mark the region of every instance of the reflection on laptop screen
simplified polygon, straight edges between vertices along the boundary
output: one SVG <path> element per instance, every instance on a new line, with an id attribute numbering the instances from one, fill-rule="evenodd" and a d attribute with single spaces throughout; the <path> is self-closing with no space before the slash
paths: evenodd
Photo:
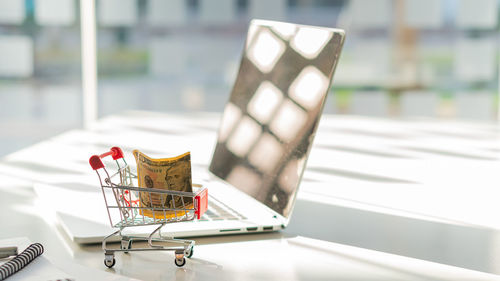
<path id="1" fill-rule="evenodd" d="M 277 22 L 254 20 L 250 24 L 238 75 L 228 103 L 224 111 L 218 135 L 218 139 L 210 167 L 210 172 L 258 200 L 283 216 L 288 217 L 300 180 L 302 176 L 333 74 L 344 40 L 344 34 L 342 30 L 290 24 Z"/>

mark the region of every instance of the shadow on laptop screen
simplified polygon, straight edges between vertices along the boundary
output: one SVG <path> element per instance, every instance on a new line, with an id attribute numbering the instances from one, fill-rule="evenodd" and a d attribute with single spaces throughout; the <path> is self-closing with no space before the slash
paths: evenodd
<path id="1" fill-rule="evenodd" d="M 219 129 L 217 143 L 209 170 L 218 177 L 261 202 L 285 217 L 289 216 L 318 124 L 344 40 L 344 31 L 336 29 L 321 28 L 269 21 L 253 20 L 250 25 L 238 74 L 229 100 L 225 108 Z"/>

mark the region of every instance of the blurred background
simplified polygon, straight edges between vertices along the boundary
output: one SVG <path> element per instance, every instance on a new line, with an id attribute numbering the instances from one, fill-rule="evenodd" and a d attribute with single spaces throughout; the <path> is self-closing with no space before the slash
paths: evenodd
<path id="1" fill-rule="evenodd" d="M 324 113 L 365 115 L 378 117 L 456 119 L 496 122 L 498 109 L 499 0 L 194 0 L 96 0 L 98 60 L 98 113 L 100 117 L 126 110 L 148 110 L 165 112 L 184 111 L 221 111 L 229 95 L 237 70 L 249 21 L 254 18 L 269 19 L 305 24 L 344 28 L 348 34 Z M 66 130 L 83 127 L 81 69 L 80 0 L 10 0 L 0 2 L 0 157 Z"/>

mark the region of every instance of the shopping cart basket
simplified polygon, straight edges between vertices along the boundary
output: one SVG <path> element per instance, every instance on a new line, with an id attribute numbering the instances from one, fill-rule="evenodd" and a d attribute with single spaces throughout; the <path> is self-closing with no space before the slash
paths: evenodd
<path id="1" fill-rule="evenodd" d="M 103 239 L 102 246 L 105 255 L 104 264 L 111 269 L 115 264 L 114 252 L 149 251 L 156 250 L 175 251 L 175 264 L 181 268 L 186 262 L 185 257 L 191 258 L 195 244 L 194 240 L 185 240 L 162 236 L 161 230 L 166 224 L 197 219 L 201 217 L 207 209 L 207 189 L 197 185 L 193 185 L 194 192 L 187 192 L 150 188 L 142 188 L 134 186 L 133 182 L 137 177 L 131 173 L 129 166 L 126 162 L 122 151 L 119 147 L 112 147 L 109 152 L 99 155 L 93 155 L 89 160 L 91 167 L 97 173 L 103 194 L 109 221 L 112 227 L 119 229 Z M 146 237 L 127 235 L 122 234 L 123 230 L 128 227 L 146 226 L 159 225 Z M 161 202 L 161 207 L 156 204 L 147 207 L 139 202 L 139 196 L 145 196 L 150 198 L 159 198 L 164 197 L 175 198 L 170 202 L 181 202 L 179 206 L 166 206 L 166 200 L 155 200 Z M 117 165 L 117 171 L 113 174 L 109 173 L 101 159 L 110 155 Z M 121 248 L 108 248 L 106 242 L 114 236 L 119 236 L 121 241 Z M 148 248 L 132 248 L 134 241 L 148 241 Z M 177 245 L 166 247 L 165 243 Z"/>

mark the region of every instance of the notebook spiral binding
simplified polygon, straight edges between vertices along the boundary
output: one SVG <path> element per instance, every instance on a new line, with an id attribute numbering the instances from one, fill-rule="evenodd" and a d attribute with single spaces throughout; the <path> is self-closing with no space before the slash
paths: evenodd
<path id="1" fill-rule="evenodd" d="M 5 279 L 17 272 L 23 268 L 37 257 L 42 254 L 44 250 L 43 246 L 39 243 L 34 243 L 29 246 L 20 254 L 15 257 L 11 260 L 4 264 L 0 266 L 0 281 Z"/>

